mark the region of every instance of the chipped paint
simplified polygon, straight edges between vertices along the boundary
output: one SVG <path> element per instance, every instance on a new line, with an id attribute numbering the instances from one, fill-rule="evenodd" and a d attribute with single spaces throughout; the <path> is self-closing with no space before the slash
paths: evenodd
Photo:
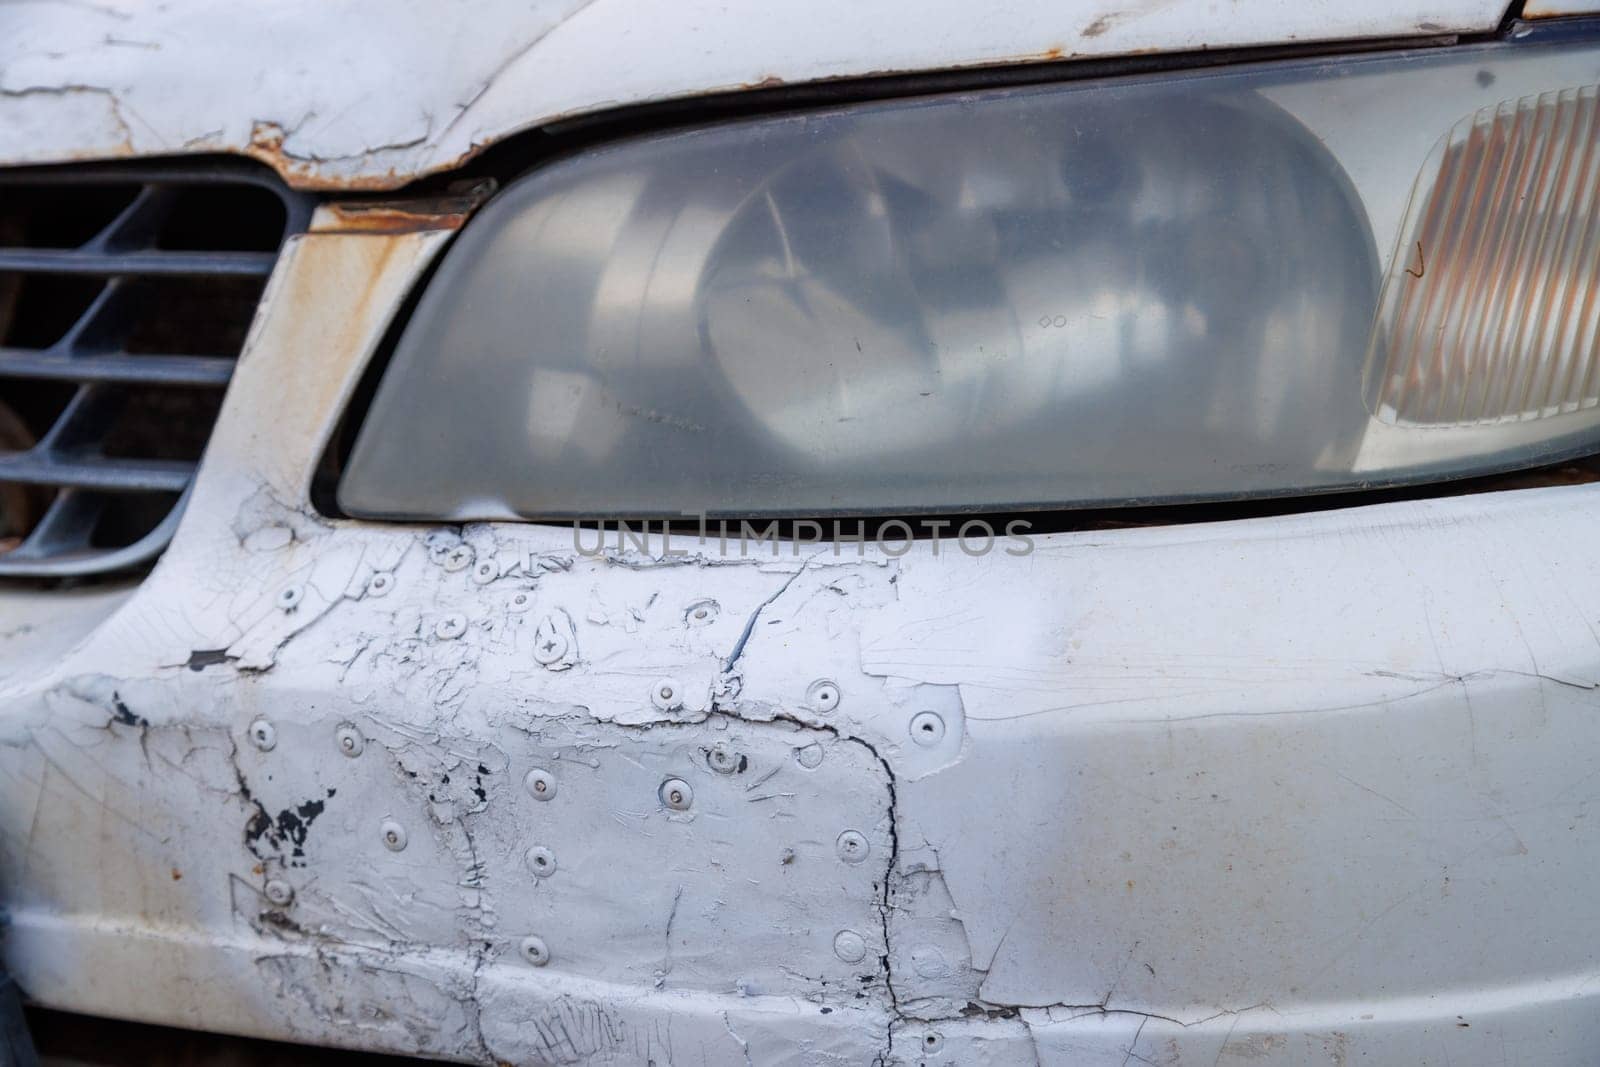
<path id="1" fill-rule="evenodd" d="M 337 20 L 316 0 L 286 0 L 269 7 L 105 1 L 91 5 L 32 3 L 0 5 L 0 163 L 15 164 L 202 153 L 244 154 L 272 166 L 293 186 L 310 189 L 381 192 L 453 167 L 518 131 L 629 104 L 869 75 L 1160 52 L 1492 31 L 1502 17 L 1505 0 L 1424 0 L 1403 6 L 1365 0 L 1334 5 L 1293 0 L 1237 0 L 1222 18 L 1208 0 L 1034 0 L 988 5 L 941 0 L 915 7 L 836 0 L 796 0 L 732 6 L 709 0 L 660 5 L 633 0 L 495 0 L 475 6 L 473 19 L 443 20 L 425 0 L 368 0 L 338 8 Z"/>
<path id="2" fill-rule="evenodd" d="M 495 192 L 496 184 L 491 178 L 462 184 L 441 196 L 428 199 L 344 199 L 329 201 L 319 206 L 308 229 L 313 233 L 326 233 L 395 235 L 418 232 L 459 229 L 477 208 Z"/>
<path id="3" fill-rule="evenodd" d="M 60 1008 L 466 1062 L 1007 1063 L 1421 1062 L 1446 1047 L 1455 1062 L 1483 1061 L 1506 1043 L 1540 1064 L 1584 1063 L 1600 1037 L 1586 916 L 1598 848 L 1586 828 L 1600 738 L 1591 728 L 1600 673 L 1600 575 L 1589 550 L 1600 492 L 1583 485 L 1202 526 L 1039 536 L 1027 557 L 785 545 L 737 559 L 696 544 L 684 555 L 579 552 L 568 529 L 531 525 L 405 526 L 327 519 L 309 507 L 310 472 L 392 313 L 450 235 L 454 214 L 418 229 L 434 206 L 377 208 L 380 225 L 325 223 L 284 250 L 174 545 L 144 584 L 67 616 L 38 593 L 6 593 L 0 707 L 0 890 L 12 922 L 6 962 L 32 996 Z"/>

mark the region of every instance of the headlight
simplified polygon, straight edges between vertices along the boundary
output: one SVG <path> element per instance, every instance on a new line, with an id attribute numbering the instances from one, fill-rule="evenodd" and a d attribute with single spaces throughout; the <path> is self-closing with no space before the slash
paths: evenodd
<path id="1" fill-rule="evenodd" d="M 338 501 L 352 516 L 400 518 L 808 515 L 1060 507 L 1317 491 L 1479 474 L 1600 449 L 1599 129 L 1593 80 L 1600 44 L 1527 41 L 910 99 L 668 133 L 558 160 L 513 184 L 463 231 L 406 326 L 349 458 Z"/>

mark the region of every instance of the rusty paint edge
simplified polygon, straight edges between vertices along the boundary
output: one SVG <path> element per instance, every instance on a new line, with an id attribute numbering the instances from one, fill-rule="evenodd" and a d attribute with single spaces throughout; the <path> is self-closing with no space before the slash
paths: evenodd
<path id="1" fill-rule="evenodd" d="M 477 181 L 458 183 L 443 195 L 430 198 L 354 200 L 331 201 L 319 206 L 307 231 L 314 234 L 338 234 L 397 235 L 430 231 L 459 229 L 499 187 L 492 178 Z"/>

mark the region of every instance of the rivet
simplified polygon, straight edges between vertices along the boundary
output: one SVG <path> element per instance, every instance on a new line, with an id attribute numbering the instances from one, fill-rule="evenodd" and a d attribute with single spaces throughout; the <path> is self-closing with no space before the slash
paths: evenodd
<path id="1" fill-rule="evenodd" d="M 820 679 L 811 683 L 806 692 L 806 699 L 809 706 L 820 712 L 830 712 L 838 706 L 840 699 L 840 693 L 836 684 L 830 680 Z"/>
<path id="2" fill-rule="evenodd" d="M 520 591 L 510 596 L 508 604 L 508 609 L 514 613 L 522 613 L 527 611 L 531 606 L 532 597 L 525 591 Z"/>
<path id="3" fill-rule="evenodd" d="M 450 614 L 439 619 L 435 627 L 435 635 L 442 640 L 452 640 L 460 637 L 466 632 L 467 624 L 466 616 L 459 614 Z"/>
<path id="4" fill-rule="evenodd" d="M 530 935 L 523 938 L 519 946 L 519 951 L 524 960 L 533 966 L 541 967 L 549 962 L 550 956 L 548 948 L 543 940 L 537 936 Z"/>
<path id="5" fill-rule="evenodd" d="M 456 572 L 464 569 L 472 563 L 475 557 L 475 551 L 470 545 L 463 543 L 452 546 L 442 554 L 441 563 L 446 572 Z"/>
<path id="6" fill-rule="evenodd" d="M 928 1031 L 923 1035 L 922 1042 L 922 1047 L 925 1053 L 936 1053 L 942 1050 L 944 1046 L 944 1038 L 938 1031 Z"/>
<path id="7" fill-rule="evenodd" d="M 258 719 L 251 724 L 248 731 L 251 739 L 255 746 L 262 751 L 270 751 L 276 746 L 276 734 L 275 727 L 269 722 L 263 719 Z"/>
<path id="8" fill-rule="evenodd" d="M 541 846 L 535 846 L 526 852 L 525 861 L 530 871 L 537 877 L 548 877 L 556 871 L 556 862 L 553 852 L 548 848 Z"/>
<path id="9" fill-rule="evenodd" d="M 685 620 L 689 625 L 698 626 L 705 626 L 712 622 L 720 612 L 720 606 L 716 601 L 707 599 L 695 602 L 689 606 L 685 613 Z"/>
<path id="10" fill-rule="evenodd" d="M 336 731 L 336 742 L 340 750 L 345 756 L 353 758 L 361 755 L 364 749 L 364 737 L 355 726 L 348 724 L 343 724 Z"/>
<path id="11" fill-rule="evenodd" d="M 381 836 L 385 846 L 392 851 L 399 852 L 406 848 L 408 841 L 408 837 L 404 827 L 392 820 L 384 822 L 381 827 Z"/>
<path id="12" fill-rule="evenodd" d="M 376 572 L 369 578 L 366 588 L 367 595 L 376 598 L 385 596 L 393 587 L 394 579 L 391 572 Z"/>
<path id="13" fill-rule="evenodd" d="M 303 586 L 291 586 L 283 589 L 278 595 L 277 602 L 281 610 L 288 611 L 293 609 L 303 600 Z"/>
<path id="14" fill-rule="evenodd" d="M 658 791 L 659 798 L 664 806 L 674 811 L 684 811 L 689 809 L 693 802 L 693 791 L 687 782 L 677 778 L 670 778 L 663 782 Z"/>
<path id="15" fill-rule="evenodd" d="M 568 643 L 566 637 L 559 630 L 552 616 L 544 616 L 535 631 L 533 657 L 541 665 L 549 666 L 560 662 L 568 651 Z"/>
<path id="16" fill-rule="evenodd" d="M 524 785 L 527 792 L 537 800 L 547 801 L 553 798 L 557 790 L 557 784 L 553 775 L 541 768 L 535 768 L 525 774 Z"/>
<path id="17" fill-rule="evenodd" d="M 713 771 L 722 774 L 732 774 L 737 770 L 741 759 L 740 755 L 723 744 L 719 743 L 707 752 L 707 763 Z"/>
<path id="18" fill-rule="evenodd" d="M 280 907 L 289 905 L 294 897 L 294 889 L 289 883 L 278 879 L 272 879 L 267 881 L 264 887 L 264 895 L 269 902 Z"/>
<path id="19" fill-rule="evenodd" d="M 847 963 L 856 963 L 863 959 L 866 953 L 866 946 L 865 939 L 858 933 L 852 930 L 843 930 L 838 933 L 834 940 L 834 951 L 839 959 Z"/>
<path id="20" fill-rule="evenodd" d="M 662 678 L 655 682 L 651 690 L 651 702 L 658 710 L 667 711 L 675 710 L 681 707 L 683 703 L 679 686 L 676 680 L 671 678 Z"/>
<path id="21" fill-rule="evenodd" d="M 942 717 L 931 711 L 922 711 L 913 716 L 910 722 L 910 734 L 913 741 L 920 746 L 929 747 L 936 745 L 944 738 L 945 726 Z"/>
<path id="22" fill-rule="evenodd" d="M 473 571 L 473 581 L 478 584 L 486 584 L 499 577 L 498 567 L 492 559 L 485 559 L 477 564 Z"/>
<path id="23" fill-rule="evenodd" d="M 821 745 L 813 743 L 796 750 L 796 758 L 800 765 L 807 769 L 815 769 L 823 762 L 824 751 Z"/>
<path id="24" fill-rule="evenodd" d="M 850 864 L 859 864 L 866 859 L 870 851 L 870 846 L 864 835 L 854 829 L 843 831 L 836 840 L 836 852 L 841 860 Z"/>

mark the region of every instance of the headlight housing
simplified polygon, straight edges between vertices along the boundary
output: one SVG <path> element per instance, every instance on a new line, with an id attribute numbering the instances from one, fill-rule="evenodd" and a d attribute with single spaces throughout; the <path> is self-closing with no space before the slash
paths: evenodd
<path id="1" fill-rule="evenodd" d="M 351 453 L 337 498 L 351 516 L 410 519 L 814 515 L 1065 507 L 1295 493 L 1449 478 L 1531 465 L 1600 448 L 1596 93 L 1589 88 L 1600 45 L 1572 41 L 1507 43 L 935 96 L 716 125 L 630 141 L 556 161 L 514 183 L 473 221 L 448 253 L 402 336 Z"/>

